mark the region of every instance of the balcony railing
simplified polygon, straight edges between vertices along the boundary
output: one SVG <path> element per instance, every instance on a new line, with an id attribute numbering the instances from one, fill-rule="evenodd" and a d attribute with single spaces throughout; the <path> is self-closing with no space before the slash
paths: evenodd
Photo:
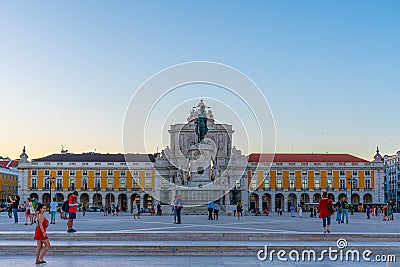
<path id="1" fill-rule="evenodd" d="M 321 190 L 321 187 L 314 187 L 314 190 Z"/>
<path id="2" fill-rule="evenodd" d="M 283 189 L 283 187 L 277 187 L 276 190 L 278 191 L 282 191 Z"/>
<path id="3" fill-rule="evenodd" d="M 59 191 L 63 191 L 63 187 L 56 187 L 56 190 Z"/>
<path id="4" fill-rule="evenodd" d="M 119 191 L 127 191 L 127 188 L 125 187 L 121 187 L 120 186 Z"/>
<path id="5" fill-rule="evenodd" d="M 296 191 L 296 188 L 294 187 L 289 187 L 289 191 Z"/>
<path id="6" fill-rule="evenodd" d="M 87 191 L 88 189 L 88 187 L 86 186 L 82 187 L 81 186 L 81 191 Z"/>
<path id="7" fill-rule="evenodd" d="M 47 191 L 51 189 L 48 187 L 43 187 L 42 190 L 47 190 Z"/>
<path id="8" fill-rule="evenodd" d="M 372 188 L 364 188 L 365 191 L 372 191 Z"/>
<path id="9" fill-rule="evenodd" d="M 68 191 L 72 191 L 76 189 L 75 186 L 70 186 L 69 188 L 68 186 Z"/>
<path id="10" fill-rule="evenodd" d="M 302 187 L 301 190 L 309 190 L 309 188 L 307 187 Z"/>
<path id="11" fill-rule="evenodd" d="M 359 188 L 358 187 L 356 188 L 353 187 L 352 190 L 355 191 L 359 191 Z"/>
<path id="12" fill-rule="evenodd" d="M 37 187 L 36 186 L 32 186 L 31 188 L 30 186 L 30 190 L 37 190 Z"/>
<path id="13" fill-rule="evenodd" d="M 114 191 L 114 188 L 112 187 L 108 187 L 107 186 L 106 191 Z"/>
<path id="14" fill-rule="evenodd" d="M 100 191 L 101 189 L 101 187 L 99 186 L 97 186 L 93 189 L 96 191 Z"/>
<path id="15" fill-rule="evenodd" d="M 264 191 L 270 191 L 272 189 L 269 187 L 264 187 Z"/>

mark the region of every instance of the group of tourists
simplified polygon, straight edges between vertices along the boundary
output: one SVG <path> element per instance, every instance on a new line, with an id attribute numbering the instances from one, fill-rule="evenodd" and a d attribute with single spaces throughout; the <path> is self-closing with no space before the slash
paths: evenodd
<path id="1" fill-rule="evenodd" d="M 209 201 L 207 205 L 208 211 L 208 220 L 218 220 L 219 218 L 220 204 L 216 201 Z"/>

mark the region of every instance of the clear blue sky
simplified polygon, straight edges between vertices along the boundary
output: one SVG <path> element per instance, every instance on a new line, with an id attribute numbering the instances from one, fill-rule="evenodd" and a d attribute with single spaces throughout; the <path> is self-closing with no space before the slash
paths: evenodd
<path id="1" fill-rule="evenodd" d="M 17 158 L 24 144 L 31 159 L 57 152 L 62 144 L 73 152 L 91 151 L 110 152 L 122 152 L 122 126 L 125 111 L 134 92 L 148 77 L 169 66 L 187 61 L 200 60 L 215 61 L 229 65 L 245 73 L 257 83 L 268 100 L 275 118 L 277 135 L 277 152 L 312 152 L 349 153 L 371 160 L 378 144 L 383 154 L 391 154 L 400 149 L 399 101 L 400 97 L 400 1 L 197 1 L 24 1 L 0 1 L 0 85 L 2 113 L 0 155 Z M 188 115 L 184 114 L 182 123 Z"/>

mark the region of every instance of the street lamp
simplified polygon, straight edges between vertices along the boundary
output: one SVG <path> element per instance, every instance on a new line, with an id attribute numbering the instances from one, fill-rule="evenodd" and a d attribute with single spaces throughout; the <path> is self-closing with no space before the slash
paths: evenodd
<path id="1" fill-rule="evenodd" d="M 302 178 L 302 182 L 303 194 L 303 199 L 304 211 L 306 211 L 306 179 L 304 178 Z"/>
<path id="2" fill-rule="evenodd" d="M 49 188 L 50 186 L 49 192 L 50 190 L 50 201 L 49 201 L 50 203 L 52 199 L 51 196 L 52 184 L 55 183 L 56 178 L 52 177 L 47 177 L 46 180 L 48 180 L 50 185 Z"/>
<path id="3" fill-rule="evenodd" d="M 347 181 L 348 181 L 349 184 L 350 182 L 350 188 L 351 190 L 350 195 L 351 207 L 350 205 L 351 211 L 351 215 L 353 215 L 353 203 L 352 199 L 353 183 L 353 178 L 354 177 L 350 176 Z"/>

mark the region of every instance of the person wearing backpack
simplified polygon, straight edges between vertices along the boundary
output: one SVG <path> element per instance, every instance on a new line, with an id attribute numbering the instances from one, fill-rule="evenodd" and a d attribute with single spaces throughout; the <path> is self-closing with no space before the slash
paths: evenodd
<path id="1" fill-rule="evenodd" d="M 64 202 L 61 209 L 63 210 L 61 211 L 63 219 L 66 220 L 68 219 L 68 213 L 69 209 L 68 200 L 64 201 Z"/>
<path id="2" fill-rule="evenodd" d="M 68 198 L 68 222 L 67 224 L 68 228 L 67 232 L 70 233 L 76 232 L 76 231 L 73 227 L 73 220 L 76 219 L 76 213 L 78 204 L 77 201 L 78 192 L 77 191 L 73 191 Z"/>

